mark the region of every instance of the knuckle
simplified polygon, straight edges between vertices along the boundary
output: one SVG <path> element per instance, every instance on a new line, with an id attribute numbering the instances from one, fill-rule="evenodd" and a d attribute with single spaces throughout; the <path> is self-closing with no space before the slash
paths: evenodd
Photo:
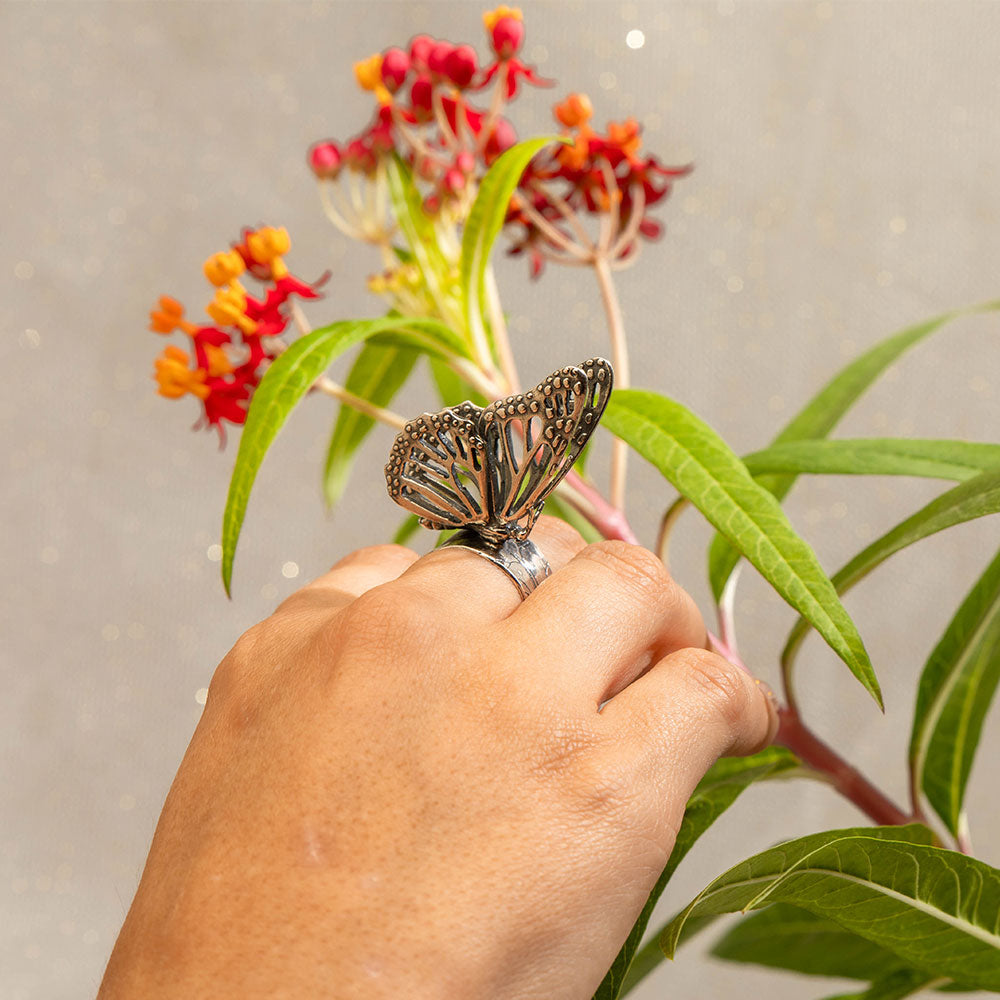
<path id="1" fill-rule="evenodd" d="M 679 599 L 679 589 L 659 558 L 643 547 L 620 541 L 601 541 L 588 546 L 585 552 L 588 557 L 609 570 L 637 596 L 646 601 L 675 604 Z"/>
<path id="2" fill-rule="evenodd" d="M 736 729 L 750 711 L 752 694 L 746 675 L 738 668 L 717 654 L 697 648 L 691 648 L 678 651 L 677 655 L 682 657 L 690 682 L 729 729 Z"/>
<path id="3" fill-rule="evenodd" d="M 242 634 L 217 667 L 210 682 L 207 703 L 217 707 L 226 705 L 242 697 L 242 693 L 248 685 L 249 678 L 262 651 L 268 643 L 269 629 L 265 621 L 253 626 Z"/>
<path id="4" fill-rule="evenodd" d="M 578 753 L 572 769 L 567 777 L 567 791 L 571 806 L 575 811 L 591 815 L 623 814 L 632 804 L 635 798 L 636 786 L 628 761 L 619 753 L 603 753 L 589 747 L 587 752 Z"/>
<path id="5" fill-rule="evenodd" d="M 338 617 L 338 631 L 346 642 L 354 646 L 376 646 L 380 652 L 398 652 L 401 646 L 411 647 L 417 635 L 423 641 L 437 636 L 443 624 L 440 620 L 440 610 L 432 596 L 418 588 L 387 584 L 373 588 L 356 598 Z"/>

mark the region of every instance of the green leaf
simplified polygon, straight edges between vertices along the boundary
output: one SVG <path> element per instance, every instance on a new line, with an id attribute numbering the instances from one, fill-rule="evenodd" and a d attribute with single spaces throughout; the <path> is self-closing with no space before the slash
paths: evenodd
<path id="1" fill-rule="evenodd" d="M 960 523 L 1000 511 L 1000 470 L 990 470 L 965 481 L 945 492 L 865 548 L 833 575 L 831 579 L 838 593 L 843 594 L 889 557 L 904 548 L 930 535 Z M 790 684 L 795 656 L 810 627 L 810 623 L 801 617 L 790 632 L 781 656 L 782 668 L 786 683 Z"/>
<path id="2" fill-rule="evenodd" d="M 1000 300 L 960 310 L 951 311 L 905 329 L 883 340 L 843 368 L 785 427 L 773 440 L 774 445 L 796 440 L 823 438 L 832 430 L 843 416 L 883 371 L 906 351 L 956 318 L 974 313 L 1000 310 Z M 709 552 L 709 576 L 714 596 L 718 601 L 728 578 L 741 555 L 721 534 L 714 537 Z M 787 494 L 796 478 L 793 472 L 762 480 L 762 485 L 780 500 Z"/>
<path id="3" fill-rule="evenodd" d="M 469 358 L 468 346 L 448 327 L 434 319 L 426 318 L 400 317 L 397 321 L 401 327 L 373 336 L 372 342 L 383 346 L 415 350 L 428 355 L 430 358 L 446 360 L 454 357 Z M 420 324 L 419 328 L 413 324 Z"/>
<path id="4" fill-rule="evenodd" d="M 370 342 L 363 345 L 344 383 L 344 389 L 380 407 L 387 406 L 408 378 L 418 357 L 418 351 Z M 329 445 L 324 469 L 323 486 L 327 505 L 332 507 L 339 501 L 347 484 L 355 453 L 375 423 L 375 419 L 346 404 L 341 404 Z"/>
<path id="5" fill-rule="evenodd" d="M 1000 556 L 999 552 L 965 598 L 924 667 L 919 684 L 909 754 L 913 787 L 922 788 L 929 802 L 953 835 L 959 835 L 964 794 L 985 717 L 1000 679 Z"/>
<path id="6" fill-rule="evenodd" d="M 660 943 L 670 958 L 684 924 L 690 916 L 752 910 L 776 903 L 791 903 L 831 920 L 894 953 L 910 966 L 934 975 L 955 978 L 971 986 L 1000 991 L 1000 872 L 974 858 L 929 845 L 932 834 L 923 826 L 881 827 L 829 831 L 787 842 L 740 863 L 712 882 L 666 927 Z"/>
<path id="7" fill-rule="evenodd" d="M 470 401 L 480 406 L 485 406 L 488 402 L 483 395 L 474 389 L 445 362 L 432 356 L 429 360 L 433 380 L 437 389 L 442 405 L 446 407 L 454 406 L 465 401 Z"/>
<path id="8" fill-rule="evenodd" d="M 463 229 L 460 267 L 463 308 L 467 326 L 479 336 L 485 336 L 485 276 L 491 250 L 504 222 L 512 195 L 528 163 L 543 148 L 551 143 L 568 141 L 557 136 L 545 136 L 524 141 L 509 148 L 495 161 L 482 180 Z"/>
<path id="9" fill-rule="evenodd" d="M 778 903 L 750 914 L 730 928 L 711 950 L 712 955 L 727 961 L 753 964 L 811 975 L 876 981 L 889 972 L 906 966 L 896 955 L 877 944 L 849 931 L 834 921 L 787 903 Z"/>
<path id="10" fill-rule="evenodd" d="M 402 522 L 394 535 L 392 540 L 394 544 L 404 545 L 419 532 L 420 526 L 418 517 L 414 514 L 409 514 Z"/>
<path id="11" fill-rule="evenodd" d="M 715 431 L 679 403 L 653 393 L 636 390 L 618 390 L 612 395 L 603 418 L 604 425 L 657 467 L 682 495 L 688 498 L 719 531 L 747 557 L 777 592 L 814 625 L 881 707 L 879 686 L 862 640 L 811 547 L 795 532 L 774 496 L 754 481 L 746 468 Z"/>
<path id="12" fill-rule="evenodd" d="M 922 970 L 913 970 L 892 952 L 845 929 L 834 921 L 786 903 L 777 903 L 750 914 L 733 926 L 711 949 L 711 955 L 728 961 L 760 965 L 808 975 L 857 979 L 873 983 L 869 989 L 849 996 L 868 998 L 896 996 L 891 989 L 922 988 L 938 978 Z M 966 991 L 969 987 L 954 984 L 948 980 L 949 992 Z M 934 986 L 944 985 L 940 980 Z"/>
<path id="13" fill-rule="evenodd" d="M 288 415 L 333 360 L 354 345 L 382 333 L 398 328 L 435 337 L 447 329 L 439 321 L 391 316 L 373 319 L 345 320 L 317 329 L 295 341 L 270 364 L 253 395 L 242 434 L 227 497 L 222 526 L 222 578 L 226 591 L 230 596 L 233 560 L 251 490 L 263 458 Z"/>
<path id="14" fill-rule="evenodd" d="M 847 994 L 840 994 L 827 998 L 827 1000 L 902 1000 L 926 988 L 949 980 L 919 970 L 903 968 L 873 982 L 869 988 L 859 992 Z"/>
<path id="15" fill-rule="evenodd" d="M 615 1000 L 647 975 L 663 957 L 661 952 L 653 955 L 638 968 L 633 966 L 634 957 L 655 905 L 674 872 L 695 842 L 747 787 L 755 781 L 779 776 L 799 767 L 798 759 L 785 748 L 772 746 L 752 756 L 720 759 L 706 774 L 689 799 L 669 860 L 652 891 L 638 919 L 595 995 L 594 1000 Z"/>
<path id="16" fill-rule="evenodd" d="M 388 161 L 387 177 L 395 218 L 407 242 L 409 251 L 422 276 L 428 293 L 442 319 L 458 326 L 461 319 L 454 296 L 452 272 L 453 266 L 441 249 L 434 221 L 424 210 L 423 197 L 413 181 L 411 169 L 396 155 Z"/>
<path id="17" fill-rule="evenodd" d="M 745 456 L 743 460 L 751 474 L 759 480 L 766 474 L 903 475 L 963 481 L 991 468 L 1000 468 L 1000 445 L 952 440 L 873 438 L 869 439 L 813 439 L 785 442 Z"/>

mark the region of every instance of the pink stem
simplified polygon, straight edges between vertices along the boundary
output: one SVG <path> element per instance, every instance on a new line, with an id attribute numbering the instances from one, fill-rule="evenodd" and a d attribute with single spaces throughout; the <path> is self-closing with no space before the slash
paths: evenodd
<path id="1" fill-rule="evenodd" d="M 790 749 L 808 766 L 826 776 L 836 790 L 879 825 L 902 825 L 913 822 L 914 818 L 899 807 L 865 777 L 858 769 L 851 765 L 807 727 L 796 712 L 782 707 L 779 711 L 780 726 L 775 742 Z"/>
<path id="2" fill-rule="evenodd" d="M 591 484 L 587 482 L 577 473 L 570 471 L 566 476 L 565 482 L 587 501 L 587 507 L 578 507 L 581 514 L 607 539 L 617 539 L 638 545 L 638 539 L 631 527 L 623 511 L 613 505 Z"/>

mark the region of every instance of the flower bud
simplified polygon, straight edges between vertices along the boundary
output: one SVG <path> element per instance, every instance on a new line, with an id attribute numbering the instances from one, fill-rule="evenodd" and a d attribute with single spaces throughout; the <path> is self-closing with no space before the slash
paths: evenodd
<path id="1" fill-rule="evenodd" d="M 555 117 L 563 125 L 568 128 L 578 128 L 586 124 L 593 115 L 593 107 L 588 95 L 579 93 L 572 93 L 561 103 L 554 106 L 553 111 Z"/>
<path id="2" fill-rule="evenodd" d="M 432 84 L 429 78 L 424 75 L 416 79 L 411 87 L 410 98 L 413 113 L 419 122 L 428 121 L 432 116 Z"/>
<path id="3" fill-rule="evenodd" d="M 476 164 L 475 158 L 471 152 L 464 150 L 457 155 L 455 162 L 455 167 L 466 175 L 470 175 L 474 172 Z"/>
<path id="4" fill-rule="evenodd" d="M 484 156 L 487 164 L 491 164 L 499 155 L 516 143 L 516 133 L 512 125 L 507 119 L 499 118 L 496 122 L 490 134 L 484 149 Z"/>
<path id="5" fill-rule="evenodd" d="M 443 77 L 446 76 L 449 57 L 454 50 L 452 43 L 445 41 L 438 41 L 433 46 L 428 54 L 427 63 L 428 67 L 432 74 Z"/>
<path id="6" fill-rule="evenodd" d="M 445 172 L 443 182 L 444 188 L 452 194 L 456 194 L 463 190 L 466 184 L 466 177 L 459 169 L 451 168 Z"/>
<path id="7" fill-rule="evenodd" d="M 508 59 L 515 55 L 522 45 L 524 37 L 524 27 L 521 21 L 510 18 L 504 18 L 498 21 L 491 35 L 492 46 L 500 59 Z"/>
<path id="8" fill-rule="evenodd" d="M 478 69 L 477 57 L 474 47 L 464 44 L 456 47 L 448 54 L 445 65 L 445 76 L 457 87 L 462 89 L 470 85 Z"/>
<path id="9" fill-rule="evenodd" d="M 331 140 L 326 140 L 314 144 L 310 149 L 308 155 L 308 164 L 318 179 L 333 179 L 337 177 L 343 164 L 343 156 L 337 144 Z"/>
<path id="10" fill-rule="evenodd" d="M 410 69 L 410 57 L 401 49 L 397 47 L 391 47 L 382 55 L 381 72 L 382 82 L 391 93 L 395 93 L 402 85 Z"/>
<path id="11" fill-rule="evenodd" d="M 500 59 L 509 59 L 520 49 L 524 38 L 523 16 L 520 9 L 502 5 L 491 11 L 484 13 L 483 21 L 490 38 L 490 42 L 494 51 Z"/>
<path id="12" fill-rule="evenodd" d="M 425 71 L 428 67 L 428 58 L 431 50 L 435 44 L 435 40 L 427 35 L 417 35 L 411 40 L 409 53 L 411 62 L 414 69 L 418 71 Z"/>
<path id="13" fill-rule="evenodd" d="M 366 172 L 374 168 L 375 164 L 374 157 L 367 143 L 362 138 L 357 138 L 349 142 L 344 152 L 344 162 L 351 170 Z"/>

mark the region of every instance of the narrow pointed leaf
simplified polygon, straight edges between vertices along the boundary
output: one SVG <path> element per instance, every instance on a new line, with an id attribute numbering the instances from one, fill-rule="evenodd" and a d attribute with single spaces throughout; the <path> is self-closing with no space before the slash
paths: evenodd
<path id="1" fill-rule="evenodd" d="M 370 341 L 363 345 L 344 383 L 344 388 L 353 394 L 380 407 L 386 407 L 408 378 L 418 357 L 417 350 L 385 345 Z M 346 486 L 356 452 L 375 424 L 373 418 L 346 404 L 342 404 L 330 440 L 324 470 L 323 487 L 327 505 L 332 507 L 339 501 Z"/>
<path id="2" fill-rule="evenodd" d="M 929 845 L 931 833 L 919 824 L 907 827 L 880 827 L 830 831 L 787 842 L 744 861 L 713 881 L 666 929 L 660 941 L 668 957 L 672 955 L 684 923 L 691 916 L 752 910 L 776 903 L 790 903 L 831 920 L 892 952 L 913 968 L 982 988 L 1000 990 L 1000 872 L 977 859 Z"/>
<path id="3" fill-rule="evenodd" d="M 697 840 L 749 785 L 759 780 L 788 775 L 800 766 L 796 756 L 782 747 L 770 747 L 754 755 L 742 758 L 722 758 L 708 771 L 690 798 L 668 862 L 622 948 L 595 995 L 594 1000 L 615 1000 L 651 971 L 656 963 L 652 961 L 630 975 L 633 959 L 656 903 L 677 867 Z"/>
<path id="4" fill-rule="evenodd" d="M 893 554 L 914 543 L 946 528 L 980 517 L 1000 512 L 1000 470 L 989 470 L 963 482 L 942 494 L 865 548 L 833 575 L 831 579 L 839 594 L 843 594 Z M 796 654 L 812 624 L 801 617 L 790 632 L 781 656 L 783 670 L 786 681 L 791 682 L 792 668 Z"/>
<path id="5" fill-rule="evenodd" d="M 410 169 L 398 156 L 388 161 L 387 176 L 393 212 L 402 233 L 406 239 L 413 261 L 418 267 L 425 283 L 427 291 L 441 316 L 454 323 L 460 318 L 455 312 L 454 291 L 450 281 L 451 264 L 441 250 L 433 220 L 423 208 L 423 198 L 413 181 Z"/>
<path id="6" fill-rule="evenodd" d="M 856 979 L 872 983 L 870 989 L 851 996 L 872 997 L 883 995 L 871 990 L 888 990 L 896 983 L 898 989 L 916 982 L 923 986 L 938 978 L 921 970 L 914 970 L 892 952 L 845 929 L 834 921 L 787 903 L 777 903 L 750 914 L 730 928 L 711 950 L 713 956 L 727 961 L 759 965 L 807 975 Z M 967 989 L 949 982 L 952 992 Z M 934 986 L 945 985 L 935 981 Z"/>
<path id="7" fill-rule="evenodd" d="M 376 319 L 346 320 L 315 330 L 297 340 L 271 363 L 253 395 L 242 434 L 227 497 L 222 526 L 222 577 L 226 592 L 230 594 L 233 560 L 251 490 L 263 458 L 288 415 L 334 359 L 355 344 L 387 331 L 400 329 L 434 337 L 453 334 L 438 321 L 390 316 Z"/>
<path id="8" fill-rule="evenodd" d="M 931 805 L 952 833 L 958 836 L 965 790 L 985 717 L 1000 680 L 1000 557 L 998 553 L 965 598 L 924 667 L 918 689 L 909 755 L 914 787 L 922 789 Z"/>
<path id="9" fill-rule="evenodd" d="M 867 439 L 813 439 L 785 442 L 744 456 L 743 460 L 751 474 L 760 481 L 767 474 L 903 475 L 963 481 L 991 468 L 1000 468 L 1000 445 L 965 441 L 893 438 Z"/>
<path id="10" fill-rule="evenodd" d="M 910 348 L 958 317 L 1000 309 L 1000 300 L 961 310 L 951 311 L 905 329 L 883 340 L 843 368 L 784 428 L 773 440 L 774 445 L 794 440 L 823 438 L 832 430 L 858 399 L 889 366 Z M 709 549 L 709 576 L 714 596 L 718 600 L 729 576 L 741 554 L 720 534 L 714 537 Z M 780 500 L 787 494 L 795 480 L 795 473 L 789 473 L 762 480 L 762 485 Z"/>
<path id="11" fill-rule="evenodd" d="M 734 925 L 712 946 L 711 955 L 726 961 L 759 965 L 809 975 L 847 978 L 873 982 L 898 969 L 908 966 L 890 951 L 846 929 L 834 921 L 787 903 L 777 903 L 752 913 Z"/>
<path id="12" fill-rule="evenodd" d="M 470 401 L 484 407 L 487 401 L 483 395 L 473 388 L 466 382 L 444 361 L 435 357 L 429 357 L 432 378 L 437 389 L 442 405 L 447 407 L 454 406 L 465 401 Z"/>
<path id="13" fill-rule="evenodd" d="M 941 977 L 919 970 L 903 968 L 896 971 L 874 982 L 866 989 L 860 992 L 831 996 L 826 1000 L 902 1000 L 926 989 L 950 981 L 945 977 Z"/>
<path id="14" fill-rule="evenodd" d="M 618 390 L 612 395 L 603 419 L 605 425 L 648 460 L 740 551 L 790 605 L 809 620 L 881 706 L 879 686 L 862 640 L 811 547 L 795 532 L 774 496 L 754 481 L 743 464 L 713 429 L 680 404 L 657 394 L 636 390 Z"/>
<path id="15" fill-rule="evenodd" d="M 414 350 L 428 355 L 428 358 L 446 360 L 456 357 L 463 358 L 470 358 L 468 346 L 447 326 L 435 319 L 430 318 L 398 317 L 398 327 L 373 336 L 371 341 L 380 345 Z"/>
<path id="16" fill-rule="evenodd" d="M 491 250 L 505 220 L 512 195 L 528 163 L 545 146 L 558 141 L 566 141 L 554 136 L 545 136 L 521 142 L 505 151 L 493 164 L 481 182 L 475 199 L 463 229 L 460 269 L 463 303 L 467 325 L 482 323 L 482 317 L 485 313 L 485 276 Z"/>

